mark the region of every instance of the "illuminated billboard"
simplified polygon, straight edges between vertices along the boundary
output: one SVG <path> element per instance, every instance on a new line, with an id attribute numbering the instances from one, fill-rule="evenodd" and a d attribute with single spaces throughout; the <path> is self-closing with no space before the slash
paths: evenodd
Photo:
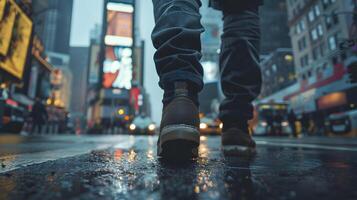
<path id="1" fill-rule="evenodd" d="M 133 11 L 134 9 L 132 5 L 119 3 L 113 3 L 111 2 L 107 4 L 107 29 L 105 39 L 105 44 L 111 46 L 133 46 Z"/>
<path id="2" fill-rule="evenodd" d="M 111 47 L 107 46 L 106 49 L 106 58 L 104 62 L 103 69 L 104 75 L 103 80 L 103 84 L 104 88 L 120 88 L 131 89 L 131 85 L 133 69 L 132 60 L 132 49 L 128 47 Z"/>
<path id="3" fill-rule="evenodd" d="M 132 85 L 133 73 L 133 48 L 132 50 L 133 42 L 133 15 L 134 9 L 133 5 L 120 3 L 109 2 L 106 6 L 106 10 L 107 28 L 105 38 L 105 56 L 103 66 L 103 82 L 102 84 L 104 88 L 112 88 L 131 89 Z"/>
<path id="4" fill-rule="evenodd" d="M 0 68 L 1 68 L 14 76 L 19 79 L 22 78 L 25 65 L 31 36 L 32 30 L 32 22 L 27 16 L 13 0 L 10 0 L 10 12 L 16 12 L 16 18 L 13 30 L 12 36 L 10 37 L 14 38 L 10 44 L 9 50 L 6 55 L 5 58 L 0 61 Z M 0 30 L 3 30 L 2 27 Z"/>
<path id="5" fill-rule="evenodd" d="M 8 52 L 10 45 L 12 35 L 14 28 L 15 21 L 16 15 L 16 6 L 12 6 L 15 4 L 11 1 L 10 0 L 11 3 L 10 10 L 7 16 L 4 16 L 5 1 L 4 0 L 0 0 L 3 3 L 0 3 L 0 55 L 6 56 Z"/>
<path id="6" fill-rule="evenodd" d="M 326 109 L 335 107 L 340 106 L 347 104 L 347 96 L 345 92 L 334 92 L 336 93 L 331 93 L 322 97 L 320 97 L 317 101 L 318 108 L 322 110 L 322 109 Z"/>
<path id="7" fill-rule="evenodd" d="M 6 0 L 0 0 L 0 20 L 2 20 L 4 13 L 6 4 Z"/>

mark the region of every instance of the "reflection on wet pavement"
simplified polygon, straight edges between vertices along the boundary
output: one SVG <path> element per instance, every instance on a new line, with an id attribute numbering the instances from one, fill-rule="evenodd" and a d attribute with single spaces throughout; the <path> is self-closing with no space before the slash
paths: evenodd
<path id="1" fill-rule="evenodd" d="M 130 137 L 131 142 L 135 145 L 127 149 L 117 148 L 93 151 L 89 154 L 67 158 L 35 165 L 0 174 L 0 199 L 156 199 L 316 199 L 357 199 L 357 192 L 355 188 L 357 181 L 357 161 L 355 152 L 321 151 L 310 149 L 263 146 L 259 147 L 257 157 L 250 161 L 238 158 L 222 157 L 219 146 L 220 141 L 217 137 L 201 138 L 200 159 L 185 163 L 169 163 L 156 158 L 156 137 Z"/>

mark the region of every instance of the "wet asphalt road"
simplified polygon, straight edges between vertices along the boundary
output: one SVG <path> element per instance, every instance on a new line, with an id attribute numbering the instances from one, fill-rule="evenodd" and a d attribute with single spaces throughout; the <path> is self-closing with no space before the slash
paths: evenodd
<path id="1" fill-rule="evenodd" d="M 250 162 L 237 158 L 227 158 L 222 155 L 219 148 L 220 141 L 218 137 L 201 137 L 200 159 L 186 163 L 169 163 L 159 160 L 156 156 L 156 137 L 136 136 L 64 136 L 40 137 L 0 136 L 0 199 L 150 199 L 352 199 L 357 199 L 357 139 L 346 138 L 257 138 L 258 153 L 256 158 Z"/>

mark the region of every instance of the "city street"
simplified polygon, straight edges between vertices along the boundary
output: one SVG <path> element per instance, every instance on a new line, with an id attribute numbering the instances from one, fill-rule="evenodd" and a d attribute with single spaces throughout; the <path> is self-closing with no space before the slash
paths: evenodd
<path id="1" fill-rule="evenodd" d="M 265 137 L 256 138 L 258 146 L 258 153 L 256 158 L 250 162 L 239 158 L 228 158 L 223 156 L 220 151 L 220 138 L 215 136 L 211 137 L 201 137 L 200 156 L 198 160 L 186 163 L 170 163 L 160 160 L 156 157 L 156 143 L 157 137 L 137 136 L 36 136 L 0 135 L 0 199 L 178 199 L 357 199 L 357 139 L 345 138 L 306 137 L 298 139 L 291 138 Z"/>

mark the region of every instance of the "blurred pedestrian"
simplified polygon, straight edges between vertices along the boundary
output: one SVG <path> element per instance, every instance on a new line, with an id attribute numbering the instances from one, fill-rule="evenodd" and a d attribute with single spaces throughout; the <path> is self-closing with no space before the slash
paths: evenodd
<path id="1" fill-rule="evenodd" d="M 269 135 L 274 135 L 275 131 L 274 126 L 274 116 L 272 111 L 270 111 L 266 113 L 266 120 L 267 124 L 266 129 L 266 133 Z"/>
<path id="2" fill-rule="evenodd" d="M 153 44 L 157 50 L 154 56 L 156 67 L 160 80 L 159 85 L 164 91 L 163 105 L 164 105 L 158 144 L 158 155 L 166 158 L 189 157 L 197 157 L 200 138 L 199 128 L 200 124 L 198 94 L 203 88 L 203 70 L 200 63 L 201 53 L 201 34 L 204 30 L 200 22 L 201 18 L 199 11 L 201 0 L 152 0 L 154 5 L 155 27 L 152 33 Z M 248 122 L 253 116 L 253 108 L 252 101 L 260 94 L 261 86 L 261 74 L 259 65 L 260 23 L 258 9 L 263 0 L 211 0 L 210 6 L 223 11 L 223 31 L 220 55 L 221 85 L 226 98 L 220 106 L 220 119 L 223 123 L 222 148 L 225 154 L 238 155 L 253 155 L 255 151 L 255 143 L 249 133 Z"/>
<path id="3" fill-rule="evenodd" d="M 282 114 L 283 113 L 281 113 L 278 111 L 277 111 L 274 116 L 274 130 L 275 130 L 274 134 L 277 135 L 282 135 L 282 123 L 284 118 Z"/>
<path id="4" fill-rule="evenodd" d="M 293 136 L 297 137 L 298 136 L 297 132 L 296 125 L 297 118 L 293 109 L 291 109 L 288 115 L 288 120 L 290 127 L 292 131 Z"/>
<path id="5" fill-rule="evenodd" d="M 301 118 L 302 131 L 306 134 L 309 134 L 309 127 L 310 127 L 309 125 L 310 121 L 309 117 L 307 113 L 303 112 Z"/>
<path id="6" fill-rule="evenodd" d="M 317 134 L 321 135 L 325 135 L 325 116 L 323 112 L 324 111 L 317 111 L 315 114 L 314 119 L 316 127 L 316 130 L 315 130 Z"/>
<path id="7" fill-rule="evenodd" d="M 33 123 L 31 132 L 32 134 L 37 133 L 42 133 L 42 128 L 46 121 L 48 117 L 48 114 L 45 106 L 38 97 L 36 99 L 31 112 L 32 121 Z"/>

